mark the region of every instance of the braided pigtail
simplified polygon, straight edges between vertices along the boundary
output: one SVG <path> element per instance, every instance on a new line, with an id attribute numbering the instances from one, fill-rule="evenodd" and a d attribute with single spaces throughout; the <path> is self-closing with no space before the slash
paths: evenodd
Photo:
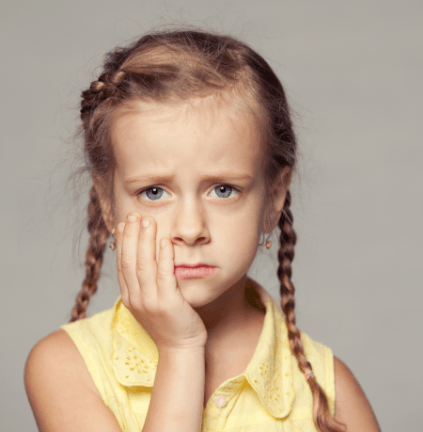
<path id="1" fill-rule="evenodd" d="M 297 237 L 293 227 L 293 216 L 290 209 L 291 201 L 291 195 L 288 189 L 282 214 L 278 225 L 281 231 L 280 238 L 280 247 L 278 255 L 279 266 L 277 273 L 280 283 L 281 307 L 286 317 L 290 347 L 298 362 L 299 369 L 305 374 L 313 372 L 312 365 L 306 359 L 299 329 L 295 326 L 295 297 L 294 299 L 295 288 L 291 280 L 292 272 L 291 264 L 294 257 L 294 247 L 296 243 Z M 310 387 L 313 398 L 313 417 L 317 429 L 322 432 L 343 432 L 344 430 L 339 423 L 330 414 L 327 397 L 322 389 L 313 374 L 307 381 Z"/>
<path id="2" fill-rule="evenodd" d="M 101 135 L 103 128 L 101 118 L 104 113 L 103 105 L 107 105 L 104 109 L 109 110 L 115 96 L 121 97 L 120 93 L 125 85 L 126 74 L 122 71 L 106 71 L 97 80 L 92 82 L 89 88 L 82 92 L 82 98 L 80 114 L 84 131 L 85 151 L 87 165 L 92 174 L 105 179 L 111 170 L 112 162 L 110 151 L 104 144 L 105 139 Z M 100 277 L 106 243 L 110 234 L 106 224 L 96 189 L 93 184 L 90 191 L 90 199 L 87 212 L 87 228 L 90 235 L 89 244 L 86 251 L 85 262 L 86 273 L 81 289 L 76 298 L 76 302 L 71 314 L 70 323 L 86 317 L 86 311 L 90 298 L 97 292 L 97 283 Z"/>
<path id="3" fill-rule="evenodd" d="M 114 123 L 119 117 L 139 110 L 138 102 L 177 103 L 197 97 L 203 98 L 214 94 L 236 99 L 242 108 L 252 113 L 262 135 L 265 157 L 267 190 L 272 190 L 273 181 L 285 166 L 294 168 L 296 161 L 296 141 L 290 117 L 290 112 L 282 85 L 270 66 L 261 56 L 246 45 L 230 37 L 195 31 L 166 31 L 147 35 L 125 48 L 118 48 L 107 54 L 102 73 L 82 94 L 81 115 L 87 169 L 102 191 L 100 198 L 93 185 L 90 194 L 91 199 L 88 208 L 88 228 L 90 239 L 85 261 L 86 275 L 72 313 L 71 322 L 85 317 L 89 300 L 96 291 L 106 243 L 109 236 L 109 228 L 114 225 L 112 213 L 114 202 L 113 190 L 115 163 L 112 147 L 112 131 Z M 278 277 L 280 281 L 281 305 L 286 318 L 291 351 L 296 356 L 300 370 L 304 373 L 312 373 L 312 366 L 306 359 L 300 333 L 295 324 L 295 311 L 294 286 L 291 281 L 296 235 L 292 227 L 293 219 L 290 209 L 291 196 L 288 190 L 281 217 L 278 223 L 281 231 L 280 238 Z M 321 432 L 342 432 L 341 426 L 330 414 L 327 397 L 313 376 L 307 380 L 313 396 L 313 416 L 316 427 Z M 261 304 L 250 292 L 249 301 L 253 304 Z"/>
<path id="4" fill-rule="evenodd" d="M 90 192 L 90 202 L 88 206 L 88 231 L 90 235 L 89 245 L 86 254 L 85 262 L 86 272 L 85 278 L 83 282 L 82 287 L 76 298 L 76 303 L 71 314 L 71 318 L 69 322 L 73 322 L 86 317 L 86 309 L 89 303 L 90 298 L 97 292 L 97 282 L 101 274 L 100 270 L 103 262 L 103 258 L 106 245 L 109 236 L 109 232 L 103 219 L 99 199 L 93 185 Z"/>

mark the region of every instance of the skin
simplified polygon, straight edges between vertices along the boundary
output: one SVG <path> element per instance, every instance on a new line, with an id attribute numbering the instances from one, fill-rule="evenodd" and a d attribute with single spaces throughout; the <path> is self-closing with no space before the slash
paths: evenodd
<path id="1" fill-rule="evenodd" d="M 261 161 L 260 137 L 250 116 L 237 107 L 210 97 L 176 105 L 163 105 L 138 103 L 139 111 L 119 117 L 112 126 L 112 142 L 115 159 L 114 188 L 115 201 L 112 206 L 104 206 L 105 219 L 124 229 L 121 237 L 118 229 L 118 269 L 123 255 L 140 256 L 144 244 L 153 240 L 146 235 L 144 239 L 139 222 L 143 218 L 149 219 L 155 231 L 155 260 L 160 254 L 159 242 L 162 238 L 169 239 L 173 249 L 174 265 L 203 263 L 216 267 L 216 274 L 203 278 L 177 279 L 177 285 L 183 297 L 199 316 L 207 332 L 205 346 L 207 359 L 235 343 L 241 347 L 248 333 L 257 326 L 261 329 L 264 315 L 249 305 L 244 296 L 246 274 L 256 255 L 261 228 L 265 233 L 273 230 L 280 216 L 290 179 L 290 168 L 285 170 L 275 190 L 275 208 L 265 209 L 265 192 Z M 152 298 L 158 292 L 148 288 L 152 281 L 146 275 L 144 284 L 138 283 L 148 271 L 141 272 L 135 268 L 131 275 L 127 272 L 121 279 L 120 285 L 139 285 Z M 134 315 L 147 330 L 154 331 L 160 323 L 147 323 L 145 309 Z M 174 180 L 156 181 L 153 175 L 172 175 Z M 152 338 L 159 347 L 170 343 L 153 334 Z M 97 189 L 103 202 L 108 200 L 97 181 Z M 129 214 L 136 216 L 136 229 L 127 220 Z M 231 180 L 230 175 L 247 175 L 249 179 Z M 135 266 L 135 258 L 129 260 L 128 267 Z M 220 187 L 225 185 L 233 187 L 220 192 Z M 126 237 L 127 249 L 127 253 L 123 252 Z M 114 207 L 113 215 L 106 211 Z M 210 181 L 209 176 L 219 177 Z M 174 295 L 169 289 L 168 296 Z"/>
<path id="2" fill-rule="evenodd" d="M 213 97 L 176 106 L 165 106 L 140 104 L 138 113 L 119 118 L 113 126 L 113 149 L 116 161 L 114 180 L 115 203 L 110 203 L 101 183 L 93 178 L 102 205 L 103 217 L 110 231 L 117 227 L 117 269 L 123 303 L 146 329 L 159 348 L 160 357 L 166 364 L 158 367 L 155 384 L 158 397 L 152 396 L 146 430 L 166 430 L 178 411 L 198 405 L 204 385 L 204 407 L 217 387 L 228 378 L 239 375 L 245 370 L 256 348 L 263 324 L 263 314 L 249 305 L 244 298 L 246 273 L 256 255 L 260 230 L 271 232 L 279 221 L 290 179 L 290 169 L 285 170 L 275 184 L 273 208 L 264 208 L 264 181 L 260 168 L 260 139 L 251 117 L 231 104 L 217 104 Z M 40 340 L 31 351 L 25 366 L 25 387 L 40 431 L 102 430 L 113 432 L 120 430 L 116 420 L 105 405 L 80 353 L 66 332 L 61 329 Z M 380 432 L 376 418 L 364 393 L 354 376 L 343 362 L 334 356 L 335 389 L 335 418 L 346 425 L 348 432 Z M 177 279 L 173 273 L 174 264 L 200 262 L 215 266 L 218 272 L 206 278 Z M 131 179 L 148 173 L 174 174 L 173 181 L 157 183 L 151 179 L 127 183 Z M 217 171 L 231 174 L 249 173 L 252 179 L 232 181 L 222 174 L 213 181 L 203 179 L 209 175 L 217 175 Z M 164 192 L 158 201 L 148 201 L 153 196 L 139 191 L 155 186 L 162 188 Z M 195 429 L 201 421 L 201 411 L 198 406 L 190 423 Z M 197 384 L 194 388 L 185 387 L 187 370 Z M 219 191 L 217 187 L 225 184 L 235 187 L 240 191 Z M 146 229 L 141 227 L 141 218 L 149 220 L 151 225 Z M 161 250 L 158 243 L 165 238 L 165 247 Z M 127 222 L 130 214 L 135 215 L 135 222 Z M 186 391 L 176 402 L 174 396 Z"/>

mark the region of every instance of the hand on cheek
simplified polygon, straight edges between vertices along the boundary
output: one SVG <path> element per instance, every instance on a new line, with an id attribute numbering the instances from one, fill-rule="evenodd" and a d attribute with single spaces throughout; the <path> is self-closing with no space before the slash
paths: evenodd
<path id="1" fill-rule="evenodd" d="M 127 216 L 126 221 L 118 224 L 117 229 L 117 263 L 118 277 L 121 293 L 122 302 L 140 324 L 144 327 L 156 344 L 159 350 L 169 349 L 193 349 L 204 348 L 207 338 L 207 332 L 203 322 L 200 317 L 183 297 L 174 274 L 174 252 L 173 245 L 168 238 L 160 238 L 160 247 L 156 263 L 156 241 L 157 225 L 153 217 L 149 216 L 142 217 L 139 213 L 130 212 Z"/>

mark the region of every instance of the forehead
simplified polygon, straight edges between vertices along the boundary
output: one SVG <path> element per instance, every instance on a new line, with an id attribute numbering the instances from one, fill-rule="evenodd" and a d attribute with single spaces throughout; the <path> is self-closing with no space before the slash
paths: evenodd
<path id="1" fill-rule="evenodd" d="M 112 126 L 112 144 L 117 167 L 125 176 L 141 174 L 143 170 L 178 171 L 182 170 L 199 171 L 212 169 L 249 171 L 253 176 L 259 169 L 262 151 L 259 131 L 252 113 L 238 104 L 210 97 L 193 99 L 183 103 L 173 104 L 164 104 L 141 102 L 134 104 L 130 113 L 123 114 L 116 119 Z"/>

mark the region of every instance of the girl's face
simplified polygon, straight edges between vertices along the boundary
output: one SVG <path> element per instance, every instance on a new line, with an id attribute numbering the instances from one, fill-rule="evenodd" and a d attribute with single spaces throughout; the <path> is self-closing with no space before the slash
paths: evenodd
<path id="1" fill-rule="evenodd" d="M 125 221 L 128 212 L 138 212 L 141 216 L 150 215 L 157 222 L 156 253 L 158 257 L 160 239 L 167 236 L 174 245 L 174 265 L 203 263 L 217 268 L 213 275 L 202 278 L 178 279 L 178 284 L 186 300 L 194 307 L 201 307 L 211 302 L 231 287 L 245 275 L 255 257 L 264 215 L 264 181 L 261 169 L 261 157 L 259 137 L 252 120 L 247 114 L 227 104 L 218 106 L 214 99 L 202 99 L 176 106 L 141 103 L 139 113 L 124 115 L 115 121 L 112 131 L 113 150 L 116 162 L 114 180 L 115 212 L 116 224 Z"/>

